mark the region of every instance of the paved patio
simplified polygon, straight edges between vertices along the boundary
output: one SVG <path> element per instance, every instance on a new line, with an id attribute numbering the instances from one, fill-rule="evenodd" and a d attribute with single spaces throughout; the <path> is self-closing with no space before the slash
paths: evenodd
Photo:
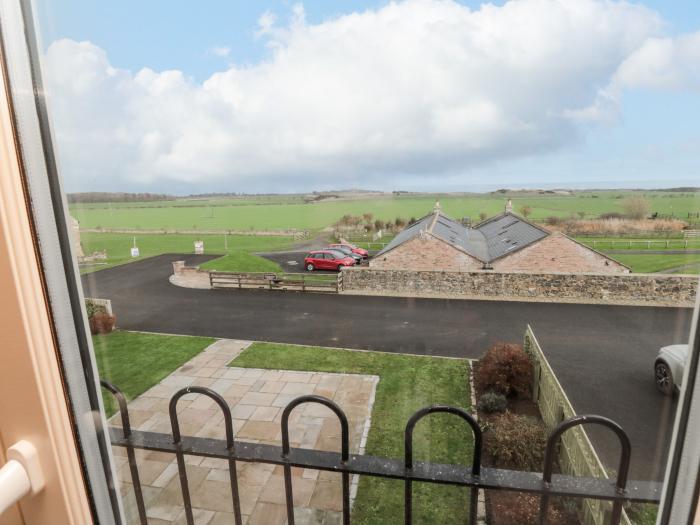
<path id="1" fill-rule="evenodd" d="M 219 340 L 142 395 L 128 403 L 133 429 L 171 433 L 168 411 L 169 398 L 179 389 L 188 386 L 205 386 L 222 395 L 231 407 L 236 440 L 281 445 L 280 421 L 283 408 L 293 399 L 303 394 L 317 394 L 334 400 L 346 412 L 349 422 L 351 453 L 363 453 L 370 424 L 370 415 L 378 380 L 377 376 L 237 368 L 226 365 L 251 343 L 237 340 Z M 136 450 L 149 524 L 186 524 L 176 461 L 174 454 Z M 282 466 L 238 462 L 237 466 L 243 523 L 273 525 L 286 523 L 285 495 Z M 234 524 L 227 461 L 218 459 L 186 456 L 187 472 L 196 525 Z M 292 468 L 296 523 L 321 525 L 341 523 L 341 479 L 339 474 Z M 292 446 L 340 452 L 340 426 L 336 417 L 327 407 L 309 403 L 294 410 L 290 418 L 290 436 Z M 204 396 L 187 393 L 177 405 L 182 435 L 224 439 L 223 415 L 214 402 Z M 125 450 L 120 447 L 113 447 L 128 523 L 139 523 Z M 357 491 L 357 476 L 351 478 L 351 499 Z M 119 416 L 110 418 L 110 424 L 119 426 Z"/>

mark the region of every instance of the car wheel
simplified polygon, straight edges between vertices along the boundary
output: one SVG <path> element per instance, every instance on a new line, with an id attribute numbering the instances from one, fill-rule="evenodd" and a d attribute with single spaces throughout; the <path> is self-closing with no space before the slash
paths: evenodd
<path id="1" fill-rule="evenodd" d="M 314 265 L 310 263 L 306 265 L 306 270 L 309 271 L 313 271 L 314 269 Z"/>
<path id="2" fill-rule="evenodd" d="M 655 378 L 657 389 L 662 393 L 666 395 L 670 395 L 673 393 L 674 385 L 672 373 L 668 365 L 663 362 L 658 362 L 655 366 Z"/>

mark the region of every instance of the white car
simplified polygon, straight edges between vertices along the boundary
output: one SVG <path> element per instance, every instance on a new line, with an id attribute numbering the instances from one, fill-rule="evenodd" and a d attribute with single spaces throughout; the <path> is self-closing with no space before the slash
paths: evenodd
<path id="1" fill-rule="evenodd" d="M 669 395 L 680 390 L 685 366 L 689 352 L 689 348 L 687 344 L 678 344 L 662 347 L 658 353 L 655 362 L 655 380 L 658 390 L 664 394 Z"/>

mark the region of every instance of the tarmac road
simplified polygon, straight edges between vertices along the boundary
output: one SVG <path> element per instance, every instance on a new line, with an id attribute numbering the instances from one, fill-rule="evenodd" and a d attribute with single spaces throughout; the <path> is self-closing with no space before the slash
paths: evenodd
<path id="1" fill-rule="evenodd" d="M 619 422 L 630 436 L 633 446 L 631 479 L 662 479 L 676 402 L 657 393 L 653 380 L 653 360 L 659 346 L 687 342 L 692 309 L 682 308 L 588 305 L 333 295 L 247 290 L 199 290 L 179 288 L 168 282 L 172 261 L 184 259 L 192 264 L 198 264 L 213 257 L 189 255 L 163 255 L 82 276 L 86 296 L 111 299 L 119 327 L 123 329 L 352 348 L 427 355 L 479 358 L 491 343 L 499 341 L 520 342 L 527 324 L 531 325 L 577 412 L 601 414 Z M 605 464 L 616 469 L 619 448 L 612 435 L 592 429 L 590 435 Z"/>

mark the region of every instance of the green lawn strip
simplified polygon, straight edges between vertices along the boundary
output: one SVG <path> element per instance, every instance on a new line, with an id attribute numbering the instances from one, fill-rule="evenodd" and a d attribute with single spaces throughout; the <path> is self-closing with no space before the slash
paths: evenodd
<path id="1" fill-rule="evenodd" d="M 679 239 L 639 238 L 635 239 L 619 238 L 601 238 L 577 237 L 576 240 L 598 250 L 686 250 L 700 249 L 700 239 Z"/>
<path id="2" fill-rule="evenodd" d="M 700 273 L 700 255 L 696 254 L 671 254 L 667 255 L 661 254 L 635 254 L 631 255 L 621 254 L 616 254 L 612 256 L 620 262 L 631 267 L 634 273 L 654 273 L 669 269 L 691 264 L 697 264 L 699 267 L 692 267 L 679 271 L 680 274 L 695 274 Z"/>
<path id="3" fill-rule="evenodd" d="M 206 270 L 212 270 L 230 272 L 266 272 L 279 273 L 283 271 L 281 267 L 276 263 L 263 257 L 244 252 L 234 252 L 217 259 L 210 260 L 199 267 Z"/>
<path id="4" fill-rule="evenodd" d="M 403 434 L 406 422 L 417 409 L 434 404 L 445 404 L 470 409 L 470 395 L 468 383 L 469 365 L 466 360 L 413 356 L 267 343 L 254 343 L 232 362 L 229 366 L 257 368 L 344 373 L 370 374 L 379 376 L 369 435 L 365 453 L 371 455 L 404 458 Z M 438 414 L 429 416 L 418 424 L 414 436 L 414 459 L 446 463 L 471 464 L 473 440 L 466 424 L 456 416 Z M 353 511 L 353 523 L 366 524 L 400 523 L 403 515 L 403 483 L 365 476 L 360 481 L 358 495 Z M 414 487 L 414 523 L 463 523 L 468 510 L 468 490 L 462 488 L 416 483 Z"/>
<path id="5" fill-rule="evenodd" d="M 128 400 L 132 400 L 159 382 L 175 370 L 214 342 L 215 338 L 151 334 L 123 331 L 116 331 L 110 334 L 93 336 L 93 344 L 100 378 L 109 381 L 120 389 L 126 396 Z M 111 394 L 103 389 L 103 397 L 106 413 L 108 417 L 116 412 L 117 406 Z"/>
<path id="6" fill-rule="evenodd" d="M 81 242 L 84 253 L 88 255 L 98 251 L 106 250 L 108 258 L 104 264 L 98 264 L 86 267 L 81 267 L 81 273 L 86 273 L 139 260 L 143 258 L 168 253 L 194 253 L 194 242 L 198 240 L 204 241 L 205 254 L 252 253 L 287 249 L 293 245 L 294 239 L 288 236 L 217 235 L 171 234 L 139 234 L 135 235 L 127 234 L 81 232 Z M 134 236 L 141 256 L 133 259 L 130 255 L 130 250 L 134 242 Z"/>

